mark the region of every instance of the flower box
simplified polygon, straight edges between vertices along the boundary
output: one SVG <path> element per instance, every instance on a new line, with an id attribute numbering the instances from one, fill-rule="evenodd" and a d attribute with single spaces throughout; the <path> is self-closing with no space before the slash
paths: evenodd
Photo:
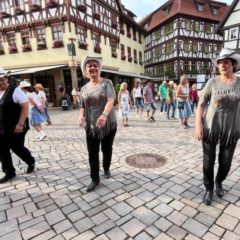
<path id="1" fill-rule="evenodd" d="M 101 17 L 99 13 L 94 13 L 93 16 L 95 19 L 100 20 Z"/>
<path id="2" fill-rule="evenodd" d="M 99 43 L 96 43 L 94 47 L 94 52 L 99 53 L 101 53 L 101 48 Z"/>
<path id="3" fill-rule="evenodd" d="M 138 59 L 136 58 L 134 58 L 134 63 L 138 63 Z"/>
<path id="4" fill-rule="evenodd" d="M 12 45 L 8 47 L 8 49 L 10 54 L 17 53 L 18 52 L 17 49 L 16 45 Z"/>
<path id="5" fill-rule="evenodd" d="M 5 11 L 0 11 L 0 14 L 1 18 L 9 17 L 10 15 L 11 14 Z"/>
<path id="6" fill-rule="evenodd" d="M 54 40 L 53 42 L 53 46 L 51 47 L 56 48 L 60 48 L 64 46 L 63 43 L 63 41 L 61 40 Z"/>
<path id="7" fill-rule="evenodd" d="M 56 7 L 58 5 L 58 1 L 54 0 L 48 0 L 47 3 L 47 7 L 52 8 L 52 7 Z"/>
<path id="8" fill-rule="evenodd" d="M 115 29 L 119 28 L 118 27 L 118 26 L 117 22 L 113 21 L 112 23 L 112 27 Z"/>
<path id="9" fill-rule="evenodd" d="M 88 44 L 85 42 L 79 42 L 78 45 L 79 48 L 82 49 L 87 50 L 88 48 Z"/>
<path id="10" fill-rule="evenodd" d="M 131 38 L 131 33 L 129 32 L 127 32 L 127 37 Z"/>
<path id="11" fill-rule="evenodd" d="M 21 8 L 22 7 L 17 6 L 14 8 L 14 12 L 16 15 L 21 14 L 25 11 Z"/>
<path id="12" fill-rule="evenodd" d="M 126 59 L 126 56 L 125 55 L 121 55 L 121 59 L 124 60 Z"/>
<path id="13" fill-rule="evenodd" d="M 130 55 L 128 58 L 129 63 L 130 61 L 131 63 L 133 59 Z"/>
<path id="14" fill-rule="evenodd" d="M 30 44 L 25 44 L 22 46 L 23 52 L 27 52 L 32 51 L 32 48 Z"/>
<path id="15" fill-rule="evenodd" d="M 0 55 L 1 55 L 5 54 L 3 46 L 0 46 Z"/>
<path id="16" fill-rule="evenodd" d="M 41 9 L 41 7 L 40 3 L 36 2 L 32 2 L 30 6 L 30 11 L 37 11 Z"/>
<path id="17" fill-rule="evenodd" d="M 120 29 L 120 33 L 124 35 L 125 33 L 124 29 Z"/>
<path id="18" fill-rule="evenodd" d="M 113 52 L 112 55 L 113 58 L 117 58 L 117 53 L 115 52 Z"/>
<path id="19" fill-rule="evenodd" d="M 86 12 L 87 6 L 84 4 L 79 4 L 77 8 L 78 8 L 78 10 L 82 12 Z"/>

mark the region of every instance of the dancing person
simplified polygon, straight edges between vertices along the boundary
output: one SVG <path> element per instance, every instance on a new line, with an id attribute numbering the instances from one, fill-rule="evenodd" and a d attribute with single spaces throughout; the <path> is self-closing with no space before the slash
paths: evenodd
<path id="1" fill-rule="evenodd" d="M 117 128 L 117 123 L 115 113 L 113 107 L 116 96 L 111 80 L 100 77 L 102 66 L 102 58 L 92 57 L 87 56 L 82 60 L 81 69 L 84 76 L 89 79 L 89 82 L 81 88 L 80 99 L 80 103 L 79 126 L 85 128 L 89 162 L 90 168 L 90 173 L 92 181 L 87 188 L 87 192 L 93 191 L 100 182 L 99 171 L 99 151 L 100 143 L 103 156 L 103 166 L 105 178 L 110 178 L 110 168 L 112 157 L 112 148 Z"/>
<path id="2" fill-rule="evenodd" d="M 136 112 L 137 117 L 142 116 L 143 114 L 143 110 L 144 106 L 143 102 L 143 98 L 141 86 L 141 82 L 139 80 L 135 82 L 135 85 L 133 89 L 133 97 L 136 108 L 137 114 Z"/>
<path id="3" fill-rule="evenodd" d="M 204 88 L 201 93 L 196 113 L 196 123 L 195 136 L 197 139 L 202 141 L 203 153 L 203 180 L 206 191 L 203 200 L 206 205 L 210 205 L 213 199 L 214 179 L 214 166 L 216 155 L 216 148 L 219 143 L 218 164 L 219 162 L 216 178 L 215 177 L 216 194 L 220 197 L 224 196 L 224 191 L 222 185 L 230 170 L 233 157 L 237 142 L 240 137 L 240 130 L 239 126 L 240 118 L 240 77 L 235 76 L 235 72 L 240 70 L 240 53 L 224 47 L 217 58 L 212 60 L 215 65 L 219 68 L 220 75 L 208 80 Z"/>
<path id="4" fill-rule="evenodd" d="M 179 118 L 180 124 L 180 128 L 189 128 L 188 120 L 191 115 L 192 115 L 191 106 L 189 100 L 189 85 L 188 79 L 186 76 L 182 76 L 179 84 L 176 91 L 177 105 L 177 111 L 176 109 L 177 115 L 178 120 Z"/>
<path id="5" fill-rule="evenodd" d="M 20 82 L 20 86 L 27 96 L 29 101 L 29 120 L 30 124 L 38 133 L 37 140 L 38 138 L 40 142 L 41 141 L 48 136 L 46 134 L 42 129 L 42 125 L 41 124 L 47 120 L 47 116 L 46 118 L 44 107 L 39 99 L 39 98 L 35 91 L 34 93 L 34 89 L 31 85 L 27 80 L 24 80 Z"/>
<path id="6" fill-rule="evenodd" d="M 152 86 L 152 82 L 151 80 L 147 80 L 146 83 L 146 85 L 143 90 L 143 94 L 144 102 L 146 105 L 147 117 L 147 121 L 150 122 L 155 122 L 154 114 L 155 114 L 157 108 L 154 99 Z M 151 117 L 150 115 L 150 111 L 152 110 Z"/>
<path id="7" fill-rule="evenodd" d="M 37 92 L 37 94 L 41 102 L 43 107 L 44 107 L 45 113 L 47 120 L 47 124 L 45 125 L 51 125 L 52 123 L 50 117 L 48 113 L 48 101 L 46 95 L 44 91 L 43 85 L 40 83 L 38 83 L 34 85 L 34 88 Z"/>
<path id="8" fill-rule="evenodd" d="M 129 126 L 128 121 L 130 109 L 130 100 L 129 91 L 127 89 L 127 84 L 126 82 L 122 82 L 120 86 L 120 90 L 118 94 L 119 111 L 119 115 L 122 119 L 122 126 L 127 127 Z"/>
<path id="9" fill-rule="evenodd" d="M 11 150 L 18 156 L 28 165 L 26 173 L 30 173 L 34 171 L 35 167 L 35 160 L 28 149 L 24 145 L 25 140 L 25 136 L 29 128 L 28 119 L 28 108 L 29 106 L 27 97 L 19 87 L 16 88 L 10 85 L 8 81 L 9 75 L 5 73 L 4 69 L 0 67 L 0 147 L 0 161 L 2 166 L 2 170 L 5 175 L 0 179 L 0 183 L 4 183 L 10 180 L 16 176 L 15 170 L 12 159 L 10 151 Z"/>

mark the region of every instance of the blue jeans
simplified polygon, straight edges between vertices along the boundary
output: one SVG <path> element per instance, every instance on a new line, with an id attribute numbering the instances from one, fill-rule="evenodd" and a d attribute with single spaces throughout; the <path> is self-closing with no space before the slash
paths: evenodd
<path id="1" fill-rule="evenodd" d="M 166 113 L 167 112 L 167 108 L 166 99 L 162 99 L 160 105 L 160 112 L 163 112 L 163 109 Z"/>
<path id="2" fill-rule="evenodd" d="M 172 108 L 172 113 L 171 117 L 174 118 L 175 114 L 175 106 L 174 102 L 170 102 L 172 103 L 168 103 L 167 106 L 167 118 L 171 118 L 169 117 L 171 106 Z"/>

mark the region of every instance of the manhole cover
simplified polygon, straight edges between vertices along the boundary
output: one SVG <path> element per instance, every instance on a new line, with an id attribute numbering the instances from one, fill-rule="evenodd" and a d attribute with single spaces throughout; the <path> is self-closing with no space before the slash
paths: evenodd
<path id="1" fill-rule="evenodd" d="M 139 168 L 156 168 L 161 166 L 165 164 L 166 162 L 166 158 L 160 155 L 147 153 L 142 153 L 138 154 L 135 154 L 127 157 L 125 162 L 131 166 Z"/>

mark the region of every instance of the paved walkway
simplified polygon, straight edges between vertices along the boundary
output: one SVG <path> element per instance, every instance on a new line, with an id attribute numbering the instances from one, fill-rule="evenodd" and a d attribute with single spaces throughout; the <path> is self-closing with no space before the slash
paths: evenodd
<path id="1" fill-rule="evenodd" d="M 95 192 L 86 193 L 86 187 L 90 182 L 84 131 L 78 128 L 77 122 L 78 116 L 78 110 L 67 111 L 55 110 L 50 112 L 54 125 L 45 128 L 49 138 L 42 142 L 35 141 L 36 134 L 32 129 L 27 136 L 27 143 L 37 161 L 37 169 L 34 173 L 29 175 L 25 173 L 26 165 L 14 155 L 14 161 L 17 171 L 17 176 L 11 183 L 0 184 L 0 240 L 19 240 L 24 239 L 45 240 L 49 239 L 56 240 L 70 239 L 74 240 L 105 239 L 119 240 L 126 239 L 147 240 L 154 239 L 158 240 L 183 239 L 189 240 L 202 239 L 210 240 L 221 239 L 231 240 L 240 238 L 240 193 L 239 172 L 240 150 L 238 145 L 230 174 L 223 187 L 228 191 L 221 200 L 215 194 L 212 206 L 205 206 L 202 202 L 203 195 L 202 170 L 202 155 L 201 144 L 195 140 L 193 136 L 194 128 L 186 129 L 179 129 L 177 121 L 165 119 L 165 115 L 156 113 L 156 123 L 148 123 L 143 119 L 132 116 L 129 123 L 131 126 L 127 128 L 119 125 L 114 148 L 111 171 L 112 179 L 104 179 L 101 169 L 101 183 Z M 135 168 L 126 164 L 125 158 L 136 153 L 153 153 L 162 155 L 167 158 L 167 163 L 160 168 L 147 170 Z M 194 118 L 190 123 L 194 126 Z"/>

